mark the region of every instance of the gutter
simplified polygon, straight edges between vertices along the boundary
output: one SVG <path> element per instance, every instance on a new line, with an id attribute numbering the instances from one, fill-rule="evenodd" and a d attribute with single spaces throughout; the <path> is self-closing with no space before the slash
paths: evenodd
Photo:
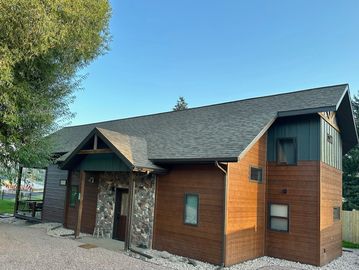
<path id="1" fill-rule="evenodd" d="M 224 173 L 224 202 L 223 209 L 224 214 L 223 223 L 222 242 L 222 265 L 220 266 L 224 267 L 225 266 L 226 250 L 226 246 L 227 238 L 226 234 L 227 228 L 227 199 L 228 183 L 228 179 L 227 170 L 226 170 L 220 165 L 218 161 L 215 161 L 215 166 L 219 169 Z"/>

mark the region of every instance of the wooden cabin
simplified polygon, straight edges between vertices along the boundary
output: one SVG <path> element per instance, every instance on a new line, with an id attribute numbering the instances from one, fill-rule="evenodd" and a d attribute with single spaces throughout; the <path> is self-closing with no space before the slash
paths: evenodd
<path id="1" fill-rule="evenodd" d="M 178 111 L 63 128 L 52 135 L 55 145 L 55 154 L 59 156 L 57 163 L 48 167 L 42 220 L 62 222 L 66 227 L 101 237 L 125 241 L 126 248 L 137 247 L 157 249 L 215 264 L 228 266 L 265 255 L 319 266 L 327 263 L 341 255 L 342 156 L 359 142 L 353 118 L 348 84 L 343 84 L 263 97 L 249 99 Z"/>

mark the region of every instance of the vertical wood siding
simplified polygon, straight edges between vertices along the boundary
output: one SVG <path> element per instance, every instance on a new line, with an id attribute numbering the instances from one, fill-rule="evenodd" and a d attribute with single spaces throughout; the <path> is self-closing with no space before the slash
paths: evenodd
<path id="1" fill-rule="evenodd" d="M 231 265 L 243 261 L 264 255 L 265 219 L 265 202 L 266 180 L 266 141 L 267 137 L 266 133 L 245 155 L 238 163 L 228 163 L 228 180 L 227 203 L 227 227 L 226 256 L 225 265 Z M 250 166 L 262 168 L 263 176 L 262 184 L 250 180 Z"/>
<path id="2" fill-rule="evenodd" d="M 51 165 L 47 167 L 46 180 L 44 194 L 44 202 L 43 207 L 42 220 L 45 222 L 55 222 L 64 223 L 65 200 L 66 198 L 66 186 L 60 186 L 60 180 L 67 180 L 68 176 L 68 171 L 59 169 L 57 165 Z"/>
<path id="3" fill-rule="evenodd" d="M 81 194 L 81 196 L 84 196 L 82 216 L 81 225 L 81 232 L 86 233 L 92 234 L 95 226 L 96 218 L 96 212 L 98 189 L 98 185 L 99 181 L 98 177 L 98 173 L 92 173 L 86 172 L 85 181 L 85 189 L 84 194 Z M 75 229 L 77 223 L 77 219 L 78 207 L 79 203 L 77 202 L 75 207 L 71 207 L 67 203 L 67 211 L 66 226 L 71 229 Z M 79 185 L 79 172 L 72 172 L 71 179 L 69 184 L 68 195 L 69 197 L 70 189 L 71 185 Z M 90 176 L 94 178 L 94 183 L 90 183 L 89 180 Z"/>
<path id="4" fill-rule="evenodd" d="M 282 166 L 275 163 L 269 163 L 267 173 L 268 177 L 267 190 L 267 208 L 269 203 L 289 204 L 289 232 L 282 232 L 272 231 L 267 226 L 266 235 L 266 255 L 315 265 L 319 265 L 319 252 L 320 200 L 319 195 L 320 165 L 320 161 L 299 161 L 297 166 Z M 283 189 L 287 191 L 285 195 Z M 268 215 L 267 217 L 267 225 L 268 223 Z"/>
<path id="5" fill-rule="evenodd" d="M 70 207 L 69 202 L 71 187 L 73 185 L 77 185 L 79 189 L 79 184 L 80 172 L 78 171 L 71 171 L 70 174 L 67 188 L 67 192 L 66 209 L 65 227 L 69 228 L 70 229 L 75 229 L 77 220 L 78 203 L 75 204 L 75 207 Z"/>
<path id="6" fill-rule="evenodd" d="M 341 207 L 342 203 L 342 172 L 335 168 L 321 162 L 320 169 L 321 167 L 320 174 L 320 265 L 323 265 L 342 255 L 342 220 L 333 220 L 333 207 Z"/>
<path id="7" fill-rule="evenodd" d="M 173 167 L 168 174 L 158 176 L 157 184 L 156 201 L 155 219 L 153 247 L 159 250 L 165 250 L 172 253 L 216 264 L 222 263 L 222 253 L 223 223 L 224 217 L 223 213 L 224 201 L 224 173 L 213 165 L 179 166 Z M 199 193 L 199 222 L 197 226 L 189 225 L 184 225 L 184 199 L 185 193 Z"/>
<path id="8" fill-rule="evenodd" d="M 321 133 L 320 137 L 321 141 L 321 161 L 322 161 L 331 166 L 339 170 L 343 169 L 342 168 L 342 144 L 341 140 L 340 133 L 326 121 L 325 121 L 322 117 L 320 121 Z M 332 136 L 332 143 L 328 142 L 327 138 L 327 134 L 328 135 Z"/>
<path id="9" fill-rule="evenodd" d="M 319 115 L 314 115 L 299 117 L 289 117 L 277 120 L 269 130 L 268 133 L 268 161 L 276 161 L 277 141 L 278 138 L 295 137 L 297 142 L 297 160 L 320 160 L 320 132 Z"/>

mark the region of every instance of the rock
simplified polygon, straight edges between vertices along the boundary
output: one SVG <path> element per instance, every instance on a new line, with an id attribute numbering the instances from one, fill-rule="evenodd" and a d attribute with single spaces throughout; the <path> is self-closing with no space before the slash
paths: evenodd
<path id="1" fill-rule="evenodd" d="M 196 267 L 197 266 L 197 262 L 192 259 L 188 259 L 188 264 L 190 264 Z"/>
<path id="2" fill-rule="evenodd" d="M 132 227 L 131 230 L 131 244 L 136 246 L 141 245 L 148 247 L 151 247 L 152 243 L 153 223 L 155 196 L 154 176 L 148 176 L 144 174 L 135 174 L 135 191 Z M 111 238 L 112 234 L 114 216 L 115 194 L 115 188 L 128 188 L 130 173 L 118 172 L 111 173 L 107 172 L 100 175 L 96 218 L 96 227 L 95 231 L 101 231 L 100 235 L 104 235 Z"/>
<path id="3" fill-rule="evenodd" d="M 170 256 L 168 259 L 169 261 L 174 262 L 178 262 L 178 260 L 176 256 Z"/>
<path id="4" fill-rule="evenodd" d="M 179 260 L 180 262 L 184 263 L 188 263 L 188 258 L 184 257 L 180 257 Z"/>
<path id="5" fill-rule="evenodd" d="M 171 254 L 165 251 L 161 252 L 160 251 L 159 257 L 166 259 L 170 259 L 168 258 L 172 255 Z"/>

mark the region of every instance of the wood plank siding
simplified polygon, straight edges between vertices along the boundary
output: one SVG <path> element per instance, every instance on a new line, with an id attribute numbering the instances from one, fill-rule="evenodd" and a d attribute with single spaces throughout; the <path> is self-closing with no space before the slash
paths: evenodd
<path id="1" fill-rule="evenodd" d="M 155 221 L 153 247 L 159 250 L 165 250 L 172 253 L 216 264 L 221 264 L 223 260 L 222 255 L 224 208 L 224 173 L 213 165 L 198 165 L 194 166 L 178 165 L 171 168 L 168 174 L 158 176 L 156 199 Z M 186 193 L 197 193 L 199 196 L 199 221 L 197 226 L 189 225 L 184 225 L 184 197 Z"/>
<path id="2" fill-rule="evenodd" d="M 342 143 L 340 135 L 340 132 L 329 123 L 322 118 L 320 119 L 321 137 L 320 135 L 321 141 L 321 160 L 327 164 L 338 169 L 338 170 L 342 170 Z"/>
<path id="3" fill-rule="evenodd" d="M 273 162 L 268 162 L 267 172 L 268 176 L 267 191 L 267 208 L 270 203 L 289 204 L 289 232 L 282 232 L 272 231 L 267 226 L 266 235 L 266 255 L 315 265 L 319 265 L 319 224 L 320 220 L 319 195 L 320 161 L 298 161 L 296 166 L 288 166 L 278 165 Z"/>
<path id="4" fill-rule="evenodd" d="M 265 221 L 265 202 L 266 180 L 266 143 L 267 135 L 265 134 L 245 155 L 238 163 L 228 163 L 228 171 L 227 208 L 226 253 L 225 266 L 232 265 L 239 262 L 264 255 Z M 250 181 L 250 170 L 251 166 L 258 168 L 262 168 L 263 175 L 261 183 Z"/>
<path id="5" fill-rule="evenodd" d="M 341 207 L 342 203 L 342 172 L 335 168 L 321 162 L 320 167 L 320 217 L 320 265 L 326 264 L 332 260 L 342 255 L 342 229 L 341 231 L 342 224 L 341 220 L 334 220 L 333 215 L 333 207 Z"/>
<path id="6" fill-rule="evenodd" d="M 84 194 L 80 195 L 85 197 L 83 197 L 83 205 L 81 225 L 81 232 L 86 233 L 92 234 L 95 226 L 96 218 L 96 212 L 98 189 L 99 179 L 97 173 L 86 172 L 85 181 L 85 189 Z M 69 200 L 67 200 L 66 222 L 65 224 L 66 228 L 75 229 L 77 222 L 77 217 L 79 204 L 78 200 L 74 208 L 69 205 Z M 71 186 L 75 185 L 79 186 L 79 181 L 80 173 L 77 171 L 72 171 L 68 187 L 67 197 L 69 198 L 70 194 Z M 92 176 L 94 180 L 92 184 L 89 180 Z"/>
<path id="7" fill-rule="evenodd" d="M 60 186 L 60 180 L 67 180 L 68 176 L 68 171 L 59 169 L 57 165 L 50 165 L 47 169 L 46 175 L 44 196 L 44 200 L 42 218 L 43 222 L 56 222 L 63 223 L 64 221 L 65 204 L 66 194 L 66 186 Z"/>

